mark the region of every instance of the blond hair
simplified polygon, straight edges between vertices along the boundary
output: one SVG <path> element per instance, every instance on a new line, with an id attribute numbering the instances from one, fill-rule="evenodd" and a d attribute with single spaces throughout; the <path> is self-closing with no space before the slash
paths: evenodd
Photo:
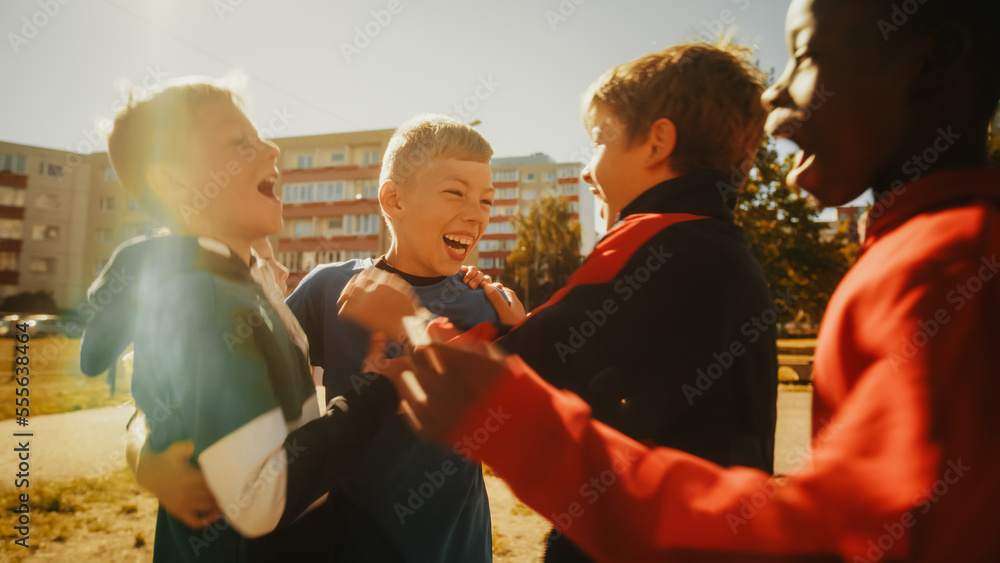
<path id="1" fill-rule="evenodd" d="M 390 180 L 402 185 L 416 171 L 434 160 L 450 158 L 489 164 L 493 154 L 492 147 L 482 134 L 471 126 L 444 115 L 436 114 L 421 114 L 403 123 L 393 134 L 389 142 L 383 159 L 380 177 L 380 187 Z M 382 209 L 383 217 L 391 235 L 395 236 L 390 216 Z"/>
<path id="2" fill-rule="evenodd" d="M 594 111 L 599 107 L 608 111 L 621 121 L 627 140 L 631 143 L 646 135 L 655 121 L 665 117 L 673 122 L 677 132 L 676 145 L 670 159 L 671 168 L 682 174 L 703 170 L 728 171 L 748 159 L 753 159 L 763 136 L 763 128 L 767 113 L 760 101 L 765 74 L 750 62 L 751 50 L 734 46 L 715 46 L 702 42 L 687 42 L 645 55 L 610 69 L 589 87 L 583 98 L 583 119 L 588 132 L 594 127 Z"/>
<path id="3" fill-rule="evenodd" d="M 138 99 L 131 94 L 125 107 L 115 117 L 112 129 L 107 138 L 109 159 L 120 184 L 155 220 L 171 226 L 176 220 L 152 190 L 147 178 L 149 168 L 155 164 L 169 162 L 186 162 L 188 155 L 188 137 L 196 128 L 203 111 L 211 103 L 226 103 L 242 109 L 242 97 L 230 88 L 205 81 L 192 82 L 188 79 L 180 79 L 189 81 L 167 86 L 148 98 Z"/>
<path id="4" fill-rule="evenodd" d="M 481 133 L 471 126 L 444 115 L 434 114 L 421 114 L 405 122 L 395 131 L 388 144 L 381 168 L 380 185 L 390 180 L 401 184 L 419 168 L 435 159 L 452 158 L 460 160 L 489 163 L 493 154 L 493 149 Z"/>

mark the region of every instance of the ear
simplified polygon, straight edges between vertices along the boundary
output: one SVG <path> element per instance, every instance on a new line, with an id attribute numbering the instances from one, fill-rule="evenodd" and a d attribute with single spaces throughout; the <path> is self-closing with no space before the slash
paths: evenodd
<path id="1" fill-rule="evenodd" d="M 385 181 L 380 187 L 378 196 L 380 205 L 382 209 L 387 215 L 393 219 L 398 219 L 402 217 L 403 209 L 400 204 L 401 186 L 395 181 L 390 179 Z"/>
<path id="2" fill-rule="evenodd" d="M 968 63 L 972 52 L 972 39 L 968 30 L 960 24 L 952 22 L 938 26 L 928 34 L 923 49 L 918 50 L 922 59 L 922 64 L 915 86 L 918 95 L 932 95 L 943 88 L 953 88 L 956 82 L 961 80 L 959 75 Z"/>
<path id="3" fill-rule="evenodd" d="M 660 166 L 669 163 L 669 158 L 673 152 L 676 145 L 676 128 L 672 121 L 666 118 L 660 118 L 652 124 L 646 139 L 646 145 L 648 149 L 647 156 L 647 166 L 651 168 Z"/>

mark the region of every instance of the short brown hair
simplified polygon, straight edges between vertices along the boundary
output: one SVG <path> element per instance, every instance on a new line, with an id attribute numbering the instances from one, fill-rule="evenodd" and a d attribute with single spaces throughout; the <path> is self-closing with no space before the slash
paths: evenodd
<path id="1" fill-rule="evenodd" d="M 169 86 L 146 99 L 138 100 L 131 94 L 125 108 L 117 114 L 107 140 L 109 159 L 121 185 L 154 219 L 170 226 L 175 220 L 154 193 L 148 183 L 147 174 L 151 165 L 164 162 L 180 162 L 186 159 L 187 136 L 195 129 L 201 112 L 209 102 L 230 103 L 242 108 L 241 97 L 232 90 L 206 82 L 196 82 Z"/>
<path id="2" fill-rule="evenodd" d="M 761 141 L 767 113 L 760 100 L 765 74 L 750 62 L 751 50 L 734 46 L 717 47 L 703 42 L 687 42 L 645 55 L 609 70 L 590 86 L 583 99 L 584 122 L 589 132 L 593 125 L 593 110 L 599 105 L 620 119 L 630 143 L 647 134 L 655 121 L 665 117 L 673 122 L 677 131 L 677 142 L 670 159 L 671 168 L 682 174 L 703 170 L 727 171 L 754 157 Z"/>
<path id="3" fill-rule="evenodd" d="M 403 123 L 394 133 L 389 142 L 383 159 L 380 177 L 380 185 L 389 180 L 401 182 L 411 175 L 420 166 L 438 158 L 452 158 L 476 162 L 489 163 L 493 154 L 492 147 L 482 134 L 473 127 L 444 115 L 434 114 L 421 114 Z"/>

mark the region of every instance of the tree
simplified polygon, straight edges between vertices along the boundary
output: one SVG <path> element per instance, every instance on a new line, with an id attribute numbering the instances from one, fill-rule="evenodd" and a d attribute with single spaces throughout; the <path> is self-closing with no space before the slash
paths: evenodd
<path id="1" fill-rule="evenodd" d="M 787 185 L 785 178 L 792 166 L 793 157 L 789 156 L 780 164 L 772 141 L 765 139 L 758 150 L 749 178 L 739 196 L 739 202 L 735 211 L 735 220 L 746 232 L 752 253 L 761 265 L 771 290 L 780 323 L 795 320 L 818 323 L 834 289 L 856 258 L 857 244 L 846 242 L 844 225 L 832 240 L 824 240 L 821 235 L 824 224 L 817 221 L 821 209 L 813 198 Z M 778 296 L 786 292 L 790 302 Z"/>
<path id="2" fill-rule="evenodd" d="M 527 212 L 514 216 L 512 222 L 517 238 L 515 247 L 507 259 L 505 277 L 516 281 L 518 295 L 523 299 L 526 311 L 545 302 L 559 289 L 566 285 L 569 277 L 582 262 L 579 252 L 581 233 L 580 223 L 572 219 L 568 204 L 555 196 L 544 196 L 536 201 Z"/>

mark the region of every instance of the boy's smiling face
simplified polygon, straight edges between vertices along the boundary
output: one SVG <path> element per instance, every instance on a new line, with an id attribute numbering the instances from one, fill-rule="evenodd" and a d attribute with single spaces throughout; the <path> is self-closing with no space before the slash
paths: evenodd
<path id="1" fill-rule="evenodd" d="M 907 37 L 899 33 L 886 42 L 875 23 L 884 15 L 877 8 L 883 3 L 864 0 L 792 0 L 786 20 L 790 58 L 782 75 L 762 96 L 770 112 L 766 128 L 772 135 L 794 141 L 800 149 L 788 183 L 812 193 L 826 206 L 844 204 L 861 195 L 867 188 L 883 186 L 898 171 L 893 168 L 904 159 L 908 122 L 916 117 L 908 113 L 907 86 L 919 70 L 914 63 L 917 57 L 905 57 Z"/>
<path id="2" fill-rule="evenodd" d="M 485 231 L 494 199 L 491 170 L 489 163 L 444 158 L 432 160 L 428 165 L 420 167 L 400 184 L 388 183 L 382 188 L 393 190 L 396 195 L 390 198 L 387 212 L 393 218 L 394 232 L 393 250 L 388 257 L 393 266 L 409 274 L 420 276 L 449 276 L 457 273 L 474 245 Z"/>
<path id="3" fill-rule="evenodd" d="M 255 128 L 243 112 L 233 104 L 222 102 L 211 102 L 200 111 L 199 124 L 189 137 L 188 161 L 180 168 L 180 175 L 187 186 L 189 199 L 187 208 L 181 207 L 179 218 L 194 234 L 212 236 L 228 243 L 247 244 L 265 235 L 276 233 L 282 229 L 282 204 L 273 191 L 278 175 L 276 160 L 279 152 L 276 146 L 259 138 Z"/>

